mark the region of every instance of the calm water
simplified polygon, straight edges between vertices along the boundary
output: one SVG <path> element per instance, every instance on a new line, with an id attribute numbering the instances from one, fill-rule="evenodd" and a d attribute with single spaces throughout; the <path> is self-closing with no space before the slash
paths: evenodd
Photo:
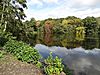
<path id="1" fill-rule="evenodd" d="M 81 37 L 77 38 L 69 35 L 70 36 L 62 35 L 55 35 L 57 36 L 45 35 L 47 36 L 42 37 L 44 36 L 40 36 L 36 37 L 35 42 L 36 43 L 38 43 L 35 46 L 35 48 L 39 51 L 41 55 L 45 58 L 48 56 L 50 51 L 54 52 L 53 53 L 53 56 L 57 56 L 56 55 L 62 58 L 63 59 L 63 63 L 69 67 L 70 69 L 74 71 L 74 75 L 100 75 L 100 37 L 98 36 L 94 36 L 85 38 Z"/>

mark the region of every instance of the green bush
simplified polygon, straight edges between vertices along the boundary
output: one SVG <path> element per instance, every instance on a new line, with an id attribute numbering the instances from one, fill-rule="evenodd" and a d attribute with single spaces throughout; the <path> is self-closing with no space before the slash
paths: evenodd
<path id="1" fill-rule="evenodd" d="M 7 42 L 4 47 L 5 50 L 10 53 L 17 57 L 19 60 L 24 61 L 31 63 L 37 64 L 39 61 L 39 60 L 41 57 L 37 50 L 36 50 L 27 44 L 20 41 L 11 40 Z"/>
<path id="2" fill-rule="evenodd" d="M 0 51 L 0 58 L 2 58 L 5 53 L 4 51 Z"/>
<path id="3" fill-rule="evenodd" d="M 59 74 L 63 71 L 64 65 L 62 64 L 62 60 L 56 56 L 53 60 L 52 52 L 51 51 L 50 56 L 49 55 L 47 59 L 45 59 L 45 62 L 47 66 L 45 67 L 44 68 L 45 73 L 48 75 L 61 75 Z"/>
<path id="4" fill-rule="evenodd" d="M 4 45 L 7 41 L 8 40 L 2 37 L 0 37 L 0 47 L 4 46 Z"/>
<path id="5" fill-rule="evenodd" d="M 13 38 L 12 33 L 8 32 L 4 32 L 0 30 L 0 46 L 3 47 L 8 40 L 11 39 L 16 39 L 16 37 L 14 37 Z"/>
<path id="6" fill-rule="evenodd" d="M 0 52 L 0 58 L 4 57 L 3 56 L 2 52 Z"/>

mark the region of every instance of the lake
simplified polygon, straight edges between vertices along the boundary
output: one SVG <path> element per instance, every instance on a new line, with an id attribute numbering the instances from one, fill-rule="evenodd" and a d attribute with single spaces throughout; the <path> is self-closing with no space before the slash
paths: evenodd
<path id="1" fill-rule="evenodd" d="M 78 41 L 76 37 L 67 36 L 66 38 L 65 34 L 63 37 L 63 35 L 59 35 L 57 36 L 45 36 L 42 40 L 41 36 L 37 36 L 39 37 L 35 39 L 35 43 L 38 43 L 35 46 L 35 47 L 44 58 L 46 58 L 49 54 L 49 52 L 53 52 L 53 56 L 55 57 L 56 55 L 63 59 L 63 63 L 68 66 L 71 70 L 73 70 L 74 75 L 100 75 L 100 39 L 99 35 L 98 37 L 92 37 L 78 38 Z"/>

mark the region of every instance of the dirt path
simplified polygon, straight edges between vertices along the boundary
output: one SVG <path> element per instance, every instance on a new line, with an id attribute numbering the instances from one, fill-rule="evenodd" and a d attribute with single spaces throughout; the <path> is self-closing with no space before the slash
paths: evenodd
<path id="1" fill-rule="evenodd" d="M 34 65 L 23 62 L 20 61 L 16 59 L 16 58 L 9 54 L 7 54 L 2 57 L 4 58 L 0 58 L 0 75 L 43 75 L 42 72 L 39 72 L 41 71 L 34 66 Z"/>

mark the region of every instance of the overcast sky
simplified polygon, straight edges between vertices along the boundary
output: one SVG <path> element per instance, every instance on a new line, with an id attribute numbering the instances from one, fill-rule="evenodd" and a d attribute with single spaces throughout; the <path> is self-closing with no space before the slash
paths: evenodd
<path id="1" fill-rule="evenodd" d="M 27 14 L 27 19 L 29 19 L 33 17 L 34 18 L 37 20 L 40 20 L 48 18 L 64 18 L 68 16 L 74 16 L 82 18 L 85 18 L 87 16 L 92 16 L 96 17 L 100 16 L 100 0 L 27 0 L 28 9 L 26 11 L 25 9 L 26 16 Z"/>

